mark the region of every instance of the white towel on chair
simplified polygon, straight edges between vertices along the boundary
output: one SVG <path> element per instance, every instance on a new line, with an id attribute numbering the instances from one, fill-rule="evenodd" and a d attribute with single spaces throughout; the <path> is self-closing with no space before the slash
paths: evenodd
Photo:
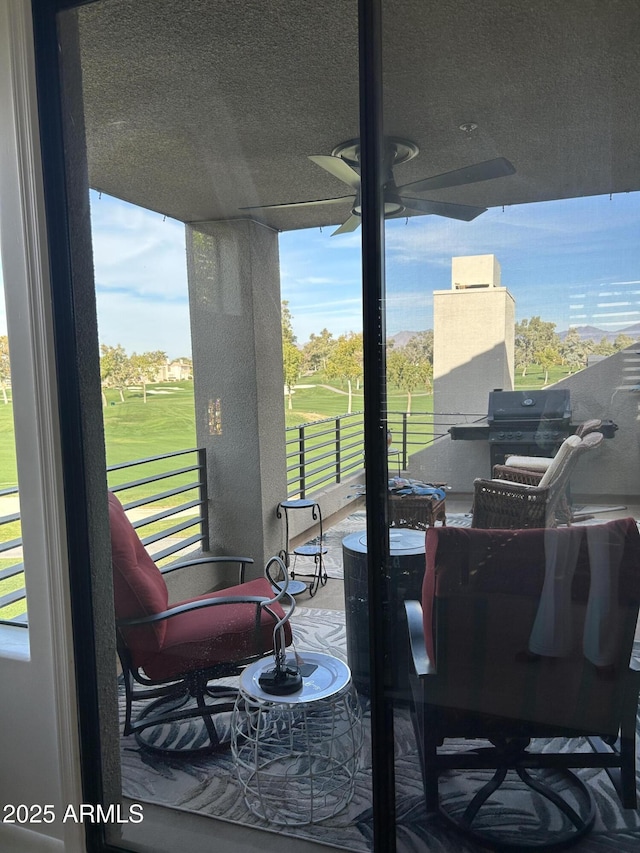
<path id="1" fill-rule="evenodd" d="M 535 654 L 557 657 L 568 654 L 572 645 L 571 602 L 572 583 L 578 556 L 582 531 L 574 528 L 567 532 L 550 529 L 545 533 L 545 577 L 537 611 L 529 641 L 529 650 Z"/>
<path id="2" fill-rule="evenodd" d="M 623 552 L 622 541 L 619 547 L 612 547 L 617 543 L 609 541 L 609 529 L 599 526 L 587 527 L 587 538 L 590 568 L 590 587 L 584 626 L 583 647 L 585 657 L 597 666 L 607 666 L 614 663 L 618 646 L 619 632 L 618 586 L 620 565 Z"/>

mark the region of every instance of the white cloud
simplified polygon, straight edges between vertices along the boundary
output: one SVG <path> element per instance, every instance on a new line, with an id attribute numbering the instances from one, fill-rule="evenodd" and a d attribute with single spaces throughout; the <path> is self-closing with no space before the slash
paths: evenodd
<path id="1" fill-rule="evenodd" d="M 120 289 L 125 288 L 146 298 L 172 298 L 181 293 L 187 296 L 187 278 L 185 244 L 185 230 L 183 224 L 104 196 L 100 199 L 92 192 L 92 228 L 96 285 L 100 287 Z"/>

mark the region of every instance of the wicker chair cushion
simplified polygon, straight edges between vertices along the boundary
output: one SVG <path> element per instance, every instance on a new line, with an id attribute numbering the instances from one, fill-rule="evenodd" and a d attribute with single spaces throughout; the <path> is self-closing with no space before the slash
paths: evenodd
<path id="1" fill-rule="evenodd" d="M 570 457 L 582 443 L 582 439 L 578 436 L 571 434 L 563 443 L 554 457 L 552 462 L 546 470 L 539 484 L 541 488 L 549 486 L 563 469 Z"/>
<path id="2" fill-rule="evenodd" d="M 505 466 L 525 469 L 531 471 L 545 472 L 553 461 L 553 458 L 542 457 L 520 456 L 514 455 L 506 458 L 505 462 Z"/>

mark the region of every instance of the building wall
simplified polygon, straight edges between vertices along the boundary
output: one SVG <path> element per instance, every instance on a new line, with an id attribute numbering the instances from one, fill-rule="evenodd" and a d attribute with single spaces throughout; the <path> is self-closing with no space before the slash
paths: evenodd
<path id="1" fill-rule="evenodd" d="M 515 301 L 507 289 L 499 286 L 477 289 L 463 289 L 434 292 L 434 411 L 442 413 L 487 413 L 488 392 L 495 389 L 513 390 L 515 330 Z"/>
<path id="2" fill-rule="evenodd" d="M 492 254 L 485 255 L 461 256 L 452 258 L 452 290 L 471 288 L 480 286 L 501 287 L 501 268 L 496 256 Z"/>

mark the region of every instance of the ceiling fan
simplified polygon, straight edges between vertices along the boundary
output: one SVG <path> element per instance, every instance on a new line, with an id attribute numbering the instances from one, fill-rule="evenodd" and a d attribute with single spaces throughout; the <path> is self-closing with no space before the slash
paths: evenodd
<path id="1" fill-rule="evenodd" d="M 407 140 L 393 137 L 386 140 L 383 166 L 384 182 L 383 188 L 385 218 L 396 217 L 409 213 L 432 214 L 470 222 L 488 208 L 446 202 L 434 201 L 407 196 L 405 192 L 418 193 L 465 185 L 514 174 L 516 170 L 506 158 L 497 158 L 399 186 L 395 182 L 393 167 L 414 158 L 419 152 L 418 145 Z M 353 199 L 351 214 L 345 222 L 334 231 L 332 235 L 351 232 L 357 229 L 361 220 L 360 139 L 352 139 L 335 147 L 330 155 L 311 155 L 309 159 L 351 187 L 354 194 L 333 198 L 240 208 L 244 210 L 260 210 L 294 208 L 343 203 Z"/>

